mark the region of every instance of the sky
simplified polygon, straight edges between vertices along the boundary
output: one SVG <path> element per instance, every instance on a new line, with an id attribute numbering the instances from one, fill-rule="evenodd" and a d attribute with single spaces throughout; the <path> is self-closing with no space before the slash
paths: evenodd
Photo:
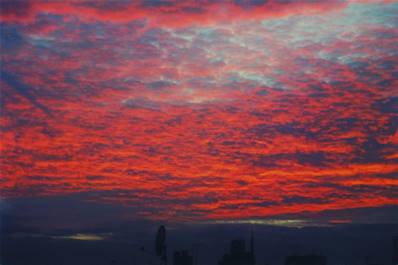
<path id="1" fill-rule="evenodd" d="M 359 231 L 365 236 L 368 227 L 381 228 L 386 236 L 398 231 L 398 49 L 398 1 L 367 0 L 293 1 L 289 0 L 181 1 L 153 0 L 141 1 L 119 0 L 110 1 L 0 0 L 1 72 L 0 212 L 5 239 L 2 245 L 4 255 L 18 256 L 17 242 L 60 241 L 115 242 L 120 227 L 144 233 L 143 241 L 159 223 L 166 223 L 177 233 L 195 234 L 197 230 L 209 233 L 216 227 L 227 229 L 239 226 L 238 232 L 245 236 L 249 225 L 261 233 L 268 231 L 288 231 L 289 237 L 312 228 L 321 231 L 340 231 L 341 236 Z M 185 236 L 187 242 L 196 237 Z"/>

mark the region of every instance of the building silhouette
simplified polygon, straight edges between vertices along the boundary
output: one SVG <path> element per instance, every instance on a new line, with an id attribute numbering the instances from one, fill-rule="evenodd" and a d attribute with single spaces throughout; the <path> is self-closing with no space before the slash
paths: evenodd
<path id="1" fill-rule="evenodd" d="M 392 242 L 392 265 L 398 265 L 398 235 L 394 236 L 393 235 Z"/>
<path id="2" fill-rule="evenodd" d="M 307 255 L 303 256 L 290 256 L 286 257 L 285 261 L 285 265 L 326 265 L 327 263 L 327 259 L 325 256 L 319 255 Z"/>
<path id="3" fill-rule="evenodd" d="M 254 265 L 255 263 L 254 245 L 253 232 L 251 235 L 250 243 L 250 247 L 249 251 L 246 250 L 245 241 L 246 240 L 232 240 L 230 244 L 230 253 L 224 254 L 223 258 L 219 261 L 218 265 Z"/>
<path id="4" fill-rule="evenodd" d="M 166 230 L 164 225 L 161 225 L 158 230 L 157 234 L 156 235 L 155 248 L 155 252 L 156 254 L 164 264 L 167 264 L 167 255 L 166 236 Z"/>
<path id="5" fill-rule="evenodd" d="M 174 254 L 173 261 L 173 265 L 193 265 L 193 259 L 192 255 L 189 254 L 188 250 L 184 250 L 180 251 L 176 251 Z"/>

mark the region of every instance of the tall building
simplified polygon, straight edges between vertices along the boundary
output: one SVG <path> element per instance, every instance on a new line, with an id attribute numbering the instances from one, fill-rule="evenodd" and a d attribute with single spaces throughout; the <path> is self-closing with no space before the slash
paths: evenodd
<path id="1" fill-rule="evenodd" d="M 398 265 L 398 234 L 397 236 L 393 236 L 392 243 L 392 265 Z"/>
<path id="2" fill-rule="evenodd" d="M 176 251 L 174 254 L 173 264 L 176 265 L 193 265 L 193 259 L 192 255 L 189 254 L 188 250 L 183 250 L 180 252 L 181 251 Z"/>
<path id="3" fill-rule="evenodd" d="M 327 264 L 327 260 L 325 256 L 317 255 L 307 255 L 305 256 L 288 256 L 285 260 L 285 265 L 325 265 Z"/>
<path id="4" fill-rule="evenodd" d="M 250 250 L 246 251 L 245 240 L 235 240 L 231 241 L 230 246 L 230 253 L 225 254 L 221 260 L 219 261 L 219 265 L 255 265 L 254 243 L 253 233 L 251 234 L 250 245 Z"/>
<path id="5" fill-rule="evenodd" d="M 255 265 L 255 261 L 254 248 L 254 239 L 253 230 L 251 230 L 250 246 L 251 259 L 252 263 L 250 264 Z"/>

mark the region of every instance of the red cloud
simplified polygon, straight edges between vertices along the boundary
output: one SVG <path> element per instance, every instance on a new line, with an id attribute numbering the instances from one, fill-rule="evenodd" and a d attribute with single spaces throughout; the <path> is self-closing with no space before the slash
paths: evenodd
<path id="1" fill-rule="evenodd" d="M 302 45 L 284 44 L 269 32 L 259 40 L 256 28 L 246 36 L 247 27 L 216 32 L 218 38 L 186 40 L 164 30 L 150 30 L 139 35 L 130 26 L 91 28 L 71 20 L 73 27 L 58 23 L 55 31 L 46 25 L 29 25 L 18 32 L 13 25 L 7 32 L 8 49 L 2 57 L 7 75 L 2 76 L 1 153 L 1 172 L 0 189 L 3 197 L 47 196 L 85 192 L 89 200 L 126 205 L 144 205 L 137 215 L 149 218 L 198 219 L 250 218 L 292 213 L 361 207 L 373 207 L 398 204 L 396 189 L 398 182 L 396 112 L 397 93 L 395 76 L 397 59 L 394 55 L 397 31 L 388 27 L 357 26 L 362 30 L 348 38 L 339 37 Z M 105 9 L 106 2 L 93 6 L 77 2 L 33 2 L 24 6 L 5 6 L 2 17 L 8 21 L 28 22 L 41 13 L 77 16 L 84 21 L 94 20 L 122 22 L 147 18 L 153 26 L 186 26 L 201 23 L 226 22 L 230 19 L 254 19 L 310 12 L 323 12 L 343 6 L 340 2 L 326 1 L 322 3 L 280 4 L 276 1 L 260 6 L 246 6 L 229 3 L 222 6 L 210 3 L 196 9 L 192 2 L 153 7 L 137 4 Z M 266 44 L 260 47 L 234 43 L 230 37 L 247 36 L 247 43 Z M 346 63 L 332 59 L 348 57 L 354 54 L 362 56 Z M 50 33 L 45 37 L 31 34 L 31 29 Z M 320 58 L 321 53 L 336 55 L 329 60 Z M 252 78 L 269 78 L 261 85 Z M 221 54 L 229 55 L 222 61 L 214 60 Z"/>
<path id="2" fill-rule="evenodd" d="M 333 10 L 345 7 L 347 4 L 340 1 L 316 1 L 300 2 L 268 1 L 264 4 L 250 4 L 250 1 L 237 4 L 231 1 L 217 3 L 213 1 L 170 1 L 163 5 L 153 4 L 149 1 L 133 1 L 130 3 L 99 1 L 92 2 L 86 1 L 61 1 L 57 2 L 51 1 L 30 1 L 6 1 L 2 3 L 1 20 L 16 23 L 29 23 L 33 21 L 38 14 L 51 14 L 65 16 L 75 16 L 84 21 L 96 21 L 120 23 L 130 22 L 136 20 L 146 20 L 151 26 L 178 27 L 184 27 L 194 25 L 207 25 L 215 23 L 229 23 L 238 20 L 255 20 L 282 17 L 292 15 L 302 15 L 329 12 Z"/>

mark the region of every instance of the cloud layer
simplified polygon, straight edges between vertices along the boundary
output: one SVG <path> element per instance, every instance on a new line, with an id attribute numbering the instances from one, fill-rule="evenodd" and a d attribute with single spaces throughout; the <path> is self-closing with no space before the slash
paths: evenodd
<path id="1" fill-rule="evenodd" d="M 86 201 L 134 207 L 136 216 L 152 219 L 192 220 L 244 219 L 368 207 L 381 207 L 397 204 L 398 144 L 397 33 L 397 3 L 385 1 L 367 3 L 363 1 L 304 1 L 299 4 L 288 1 L 237 1 L 225 3 L 152 1 L 139 2 L 117 1 L 113 6 L 106 2 L 62 1 L 2 1 L 1 27 L 2 47 L 1 87 L 2 93 L 1 194 L 6 198 L 70 195 L 84 193 Z"/>

